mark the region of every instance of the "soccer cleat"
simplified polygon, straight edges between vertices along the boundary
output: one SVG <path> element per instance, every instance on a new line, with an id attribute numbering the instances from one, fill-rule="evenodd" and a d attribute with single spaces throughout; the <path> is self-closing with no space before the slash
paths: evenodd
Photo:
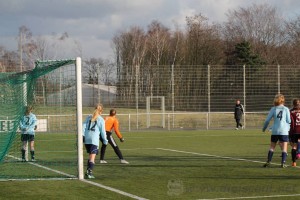
<path id="1" fill-rule="evenodd" d="M 287 164 L 286 166 L 283 162 L 281 165 L 281 168 L 286 168 L 287 166 Z"/>
<path id="2" fill-rule="evenodd" d="M 296 162 L 292 162 L 292 166 L 295 167 L 297 166 Z"/>
<path id="3" fill-rule="evenodd" d="M 129 162 L 125 161 L 127 160 L 122 159 L 120 160 L 121 164 L 129 164 Z"/>
<path id="4" fill-rule="evenodd" d="M 85 176 L 86 179 L 94 179 L 95 177 L 90 173 L 86 173 Z"/>
<path id="5" fill-rule="evenodd" d="M 237 130 L 239 130 L 239 128 L 234 128 Z"/>
<path id="6" fill-rule="evenodd" d="M 31 158 L 31 162 L 35 162 L 37 161 L 33 158 L 32 160 Z"/>
<path id="7" fill-rule="evenodd" d="M 242 126 L 242 130 L 243 129 L 246 127 Z"/>
<path id="8" fill-rule="evenodd" d="M 94 179 L 95 177 L 93 175 L 91 170 L 87 170 L 85 176 L 86 179 Z"/>
<path id="9" fill-rule="evenodd" d="M 24 158 L 23 157 L 21 161 L 23 162 L 27 162 L 28 161 Z"/>
<path id="10" fill-rule="evenodd" d="M 95 178 L 92 174 L 88 174 L 88 179 L 95 179 Z"/>
<path id="11" fill-rule="evenodd" d="M 102 164 L 106 164 L 108 162 L 104 160 L 100 160 L 100 162 L 98 163 Z"/>
<path id="12" fill-rule="evenodd" d="M 264 168 L 270 167 L 270 162 L 266 162 L 263 166 L 264 167 L 266 167 Z"/>

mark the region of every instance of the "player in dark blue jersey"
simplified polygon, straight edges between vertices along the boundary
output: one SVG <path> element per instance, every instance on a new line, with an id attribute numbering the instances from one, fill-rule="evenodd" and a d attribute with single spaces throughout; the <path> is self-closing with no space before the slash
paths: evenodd
<path id="1" fill-rule="evenodd" d="M 264 125 L 262 131 L 264 132 L 267 128 L 271 119 L 273 118 L 274 122 L 272 128 L 271 142 L 268 154 L 268 158 L 266 164 L 264 164 L 264 167 L 269 167 L 272 159 L 274 150 L 275 150 L 276 144 L 278 141 L 281 143 L 282 153 L 281 167 L 284 168 L 286 167 L 285 162 L 286 162 L 287 152 L 287 147 L 289 139 L 288 135 L 289 135 L 290 126 L 291 120 L 290 113 L 289 109 L 285 106 L 284 107 L 285 100 L 284 96 L 281 94 L 279 94 L 275 96 L 274 101 L 274 105 L 271 109 L 264 123 Z"/>
<path id="2" fill-rule="evenodd" d="M 100 104 L 98 104 L 95 109 L 92 116 L 91 115 L 87 117 L 83 124 L 83 135 L 85 146 L 87 153 L 89 153 L 89 158 L 87 164 L 86 178 L 95 178 L 92 173 L 94 166 L 95 162 L 95 158 L 98 153 L 99 141 L 99 135 L 102 139 L 104 144 L 107 145 L 108 142 L 105 129 L 105 122 L 103 118 L 101 116 L 103 110 L 103 106 Z"/>
<path id="3" fill-rule="evenodd" d="M 35 135 L 35 130 L 37 126 L 37 120 L 36 116 L 32 113 L 33 108 L 31 106 L 27 106 L 26 108 L 25 115 L 21 118 L 19 127 L 21 131 L 21 140 L 23 144 L 22 147 L 21 151 L 22 153 L 22 162 L 26 162 L 27 161 L 25 155 L 25 153 L 27 149 L 27 143 L 30 142 L 30 149 L 31 157 L 31 161 L 35 161 L 34 141 Z"/>

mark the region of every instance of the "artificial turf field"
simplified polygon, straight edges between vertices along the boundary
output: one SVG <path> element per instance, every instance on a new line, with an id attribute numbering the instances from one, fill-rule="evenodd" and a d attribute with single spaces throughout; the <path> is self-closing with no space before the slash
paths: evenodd
<path id="1" fill-rule="evenodd" d="M 265 163 L 269 145 L 270 133 L 263 133 L 259 130 L 203 130 L 199 131 L 183 130 L 182 131 L 142 132 L 123 133 L 125 140 L 124 144 L 117 141 L 125 159 L 131 163 L 127 165 L 120 164 L 111 147 L 107 147 L 106 159 L 109 164 L 98 164 L 98 158 L 94 171 L 95 179 L 90 179 L 86 182 L 76 180 L 0 181 L 0 199 L 135 199 L 232 199 L 268 199 L 272 198 L 279 199 L 300 199 L 300 167 L 290 167 L 291 161 L 290 152 L 287 160 L 288 168 L 280 169 L 280 151 L 278 146 L 274 154 L 272 168 L 265 168 L 261 167 Z M 84 157 L 86 163 L 87 154 L 85 152 Z M 109 189 L 104 189 L 105 185 Z"/>

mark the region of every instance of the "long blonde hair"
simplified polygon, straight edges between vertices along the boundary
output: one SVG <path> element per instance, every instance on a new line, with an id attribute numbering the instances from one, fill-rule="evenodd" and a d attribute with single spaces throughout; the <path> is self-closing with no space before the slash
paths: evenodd
<path id="1" fill-rule="evenodd" d="M 280 94 L 277 94 L 274 99 L 274 106 L 278 106 L 285 103 L 285 99 L 284 95 Z"/>
<path id="2" fill-rule="evenodd" d="M 99 105 L 98 103 L 95 107 L 95 109 L 92 116 L 92 121 L 96 121 L 98 117 L 99 116 L 100 116 L 103 110 L 103 105 L 99 103 Z"/>

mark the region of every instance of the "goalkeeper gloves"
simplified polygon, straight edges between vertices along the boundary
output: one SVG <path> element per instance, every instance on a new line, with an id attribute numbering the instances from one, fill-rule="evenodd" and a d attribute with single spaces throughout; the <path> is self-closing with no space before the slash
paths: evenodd
<path id="1" fill-rule="evenodd" d="M 124 138 L 120 138 L 120 142 L 124 142 Z"/>

